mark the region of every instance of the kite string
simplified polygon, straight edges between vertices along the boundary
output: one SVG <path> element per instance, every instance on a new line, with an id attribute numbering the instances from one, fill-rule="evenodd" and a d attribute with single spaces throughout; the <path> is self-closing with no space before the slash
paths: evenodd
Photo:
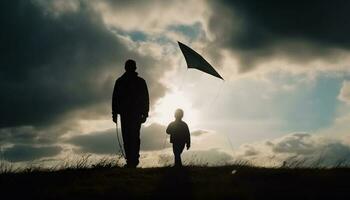
<path id="1" fill-rule="evenodd" d="M 231 152 L 232 157 L 234 157 L 234 150 L 230 137 L 229 138 L 228 133 L 224 132 L 224 134 L 226 137 L 227 141 L 228 141 L 230 146 Z M 230 82 L 234 74 L 235 73 L 231 73 L 229 77 L 227 82 Z"/>
<path id="2" fill-rule="evenodd" d="M 118 128 L 118 118 L 117 120 L 116 127 L 116 131 L 119 148 L 119 151 L 123 157 L 125 159 L 126 159 L 125 152 L 124 154 L 123 146 L 120 140 Z"/>
<path id="3" fill-rule="evenodd" d="M 223 89 L 223 87 L 227 85 L 222 83 L 216 95 L 213 99 L 209 105 L 210 106 L 209 111 L 210 114 L 214 108 L 215 107 L 211 105 L 216 102 L 217 99 L 221 93 Z M 234 154 L 234 150 L 230 137 L 229 138 L 228 133 L 224 132 L 222 133 L 225 135 L 226 141 L 227 139 L 231 152 L 232 157 Z M 231 78 L 232 80 L 233 74 L 233 72 L 229 77 L 228 81 L 226 83 L 230 82 Z"/>
<path id="4" fill-rule="evenodd" d="M 225 85 L 222 83 L 219 89 L 219 90 L 216 95 L 212 102 L 208 105 L 211 107 L 213 106 L 211 105 L 215 102 L 222 90 Z M 229 77 L 226 82 L 227 84 L 226 85 L 230 82 L 234 74 L 235 73 L 231 73 Z"/>
<path id="5" fill-rule="evenodd" d="M 165 149 L 168 136 L 168 135 L 167 133 L 165 139 L 163 143 L 162 149 Z"/>
<path id="6" fill-rule="evenodd" d="M 224 86 L 225 86 L 223 82 L 217 92 L 216 96 L 215 96 L 209 105 L 209 113 L 210 115 L 213 110 L 215 106 L 212 106 L 217 100 L 222 91 Z M 233 157 L 234 154 L 234 149 L 230 138 L 226 132 L 224 131 L 223 133 L 229 145 L 231 152 L 230 152 Z"/>
<path id="7" fill-rule="evenodd" d="M 224 133 L 225 137 L 226 135 L 226 139 L 227 139 L 230 146 L 231 151 L 231 155 L 233 158 L 234 153 L 234 149 L 231 141 L 227 133 Z"/>
<path id="8" fill-rule="evenodd" d="M 180 82 L 179 92 L 182 92 L 182 90 L 185 80 L 187 76 L 187 72 L 188 70 L 187 68 L 183 74 L 182 72 L 181 84 Z"/>
<path id="9" fill-rule="evenodd" d="M 219 88 L 216 93 L 216 94 L 212 100 L 208 103 L 209 109 L 209 113 L 211 113 L 214 107 L 215 106 L 212 106 L 217 100 L 219 96 L 220 95 L 222 90 L 224 86 L 224 85 L 225 84 L 221 83 Z"/>

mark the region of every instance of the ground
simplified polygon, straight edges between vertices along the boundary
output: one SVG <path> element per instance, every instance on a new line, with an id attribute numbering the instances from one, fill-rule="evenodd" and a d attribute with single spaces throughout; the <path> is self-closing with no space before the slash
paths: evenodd
<path id="1" fill-rule="evenodd" d="M 350 168 L 318 169 L 261 168 L 240 166 L 225 166 L 223 167 L 187 167 L 179 169 L 169 167 L 159 168 L 132 169 L 120 168 L 67 169 L 56 171 L 34 171 L 15 173 L 2 173 L 0 177 L 1 197 L 35 199 L 100 199 L 104 198 L 115 199 L 137 198 L 144 199 L 172 199 L 176 197 L 183 199 L 333 199 L 350 199 Z"/>

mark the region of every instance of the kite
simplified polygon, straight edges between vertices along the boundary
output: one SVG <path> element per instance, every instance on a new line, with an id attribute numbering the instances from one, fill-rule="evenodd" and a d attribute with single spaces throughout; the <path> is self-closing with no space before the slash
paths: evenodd
<path id="1" fill-rule="evenodd" d="M 199 54 L 189 47 L 182 43 L 178 41 L 178 44 L 185 58 L 188 68 L 194 68 L 203 72 L 207 73 L 223 80 L 224 80 L 216 70 Z"/>

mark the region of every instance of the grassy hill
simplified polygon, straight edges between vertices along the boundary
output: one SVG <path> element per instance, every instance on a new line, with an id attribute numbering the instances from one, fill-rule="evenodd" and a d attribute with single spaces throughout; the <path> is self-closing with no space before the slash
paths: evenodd
<path id="1" fill-rule="evenodd" d="M 279 168 L 260 168 L 244 166 L 225 166 L 223 167 L 186 167 L 181 170 L 169 167 L 159 168 L 129 169 L 117 167 L 99 167 L 84 169 L 67 169 L 55 171 L 32 171 L 15 173 L 11 172 L 0 174 L 1 196 L 3 197 L 33 199 L 120 199 L 132 198 L 153 199 L 157 198 L 168 199 L 175 197 L 190 199 L 331 199 L 350 199 L 350 168 L 320 169 L 301 169 Z M 232 173 L 233 169 L 237 171 Z"/>

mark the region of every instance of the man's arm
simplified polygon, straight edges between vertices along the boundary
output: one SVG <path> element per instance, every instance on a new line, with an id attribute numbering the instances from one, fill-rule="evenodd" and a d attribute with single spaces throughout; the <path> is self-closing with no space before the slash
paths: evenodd
<path id="1" fill-rule="evenodd" d="M 148 116 L 149 108 L 149 95 L 147 85 L 144 79 L 142 82 L 142 96 L 143 102 L 142 102 L 143 104 L 141 114 L 142 114 L 141 119 L 142 117 L 142 122 L 143 124 L 146 120 Z"/>
<path id="2" fill-rule="evenodd" d="M 191 140 L 190 133 L 187 123 L 186 126 L 186 138 L 187 136 L 186 140 L 186 144 L 187 150 L 189 149 L 191 145 Z"/>
<path id="3" fill-rule="evenodd" d="M 145 101 L 143 115 L 144 113 L 147 117 L 148 116 L 149 108 L 149 94 L 146 82 L 144 80 L 143 88 L 144 86 L 144 97 Z"/>
<path id="4" fill-rule="evenodd" d="M 119 112 L 118 111 L 118 99 L 117 95 L 118 89 L 117 81 L 116 81 L 114 86 L 112 98 L 112 117 L 114 122 L 117 123 L 117 116 Z"/>

